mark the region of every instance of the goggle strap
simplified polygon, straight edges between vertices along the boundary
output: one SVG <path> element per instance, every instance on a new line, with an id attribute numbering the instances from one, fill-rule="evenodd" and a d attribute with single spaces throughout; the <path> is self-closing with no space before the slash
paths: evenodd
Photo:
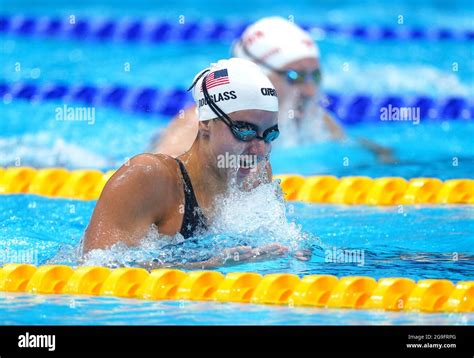
<path id="1" fill-rule="evenodd" d="M 210 71 L 210 69 L 205 69 L 207 70 L 203 70 L 193 82 L 189 88 L 186 90 L 189 91 L 194 88 L 194 87 L 201 77 L 205 75 L 206 73 Z"/>
<path id="2" fill-rule="evenodd" d="M 282 70 L 277 69 L 257 57 L 251 53 L 243 43 L 242 38 L 239 42 L 243 51 L 245 55 L 252 59 L 253 61 L 270 70 L 280 75 L 286 76 L 284 75 L 286 75 L 288 71 Z M 298 74 L 299 76 L 299 72 L 296 71 Z M 234 50 L 235 49 L 231 50 L 234 51 Z"/>
<path id="3" fill-rule="evenodd" d="M 207 75 L 206 76 L 203 80 L 202 85 L 203 93 L 208 105 L 217 117 L 225 118 L 229 123 L 230 124 L 232 124 L 232 121 L 223 110 L 214 103 L 210 96 L 208 92 L 206 83 Z"/>
<path id="4" fill-rule="evenodd" d="M 246 55 L 250 58 L 255 62 L 272 71 L 278 73 L 282 72 L 265 62 L 254 55 L 250 53 L 250 52 L 246 47 L 241 39 L 239 42 L 240 42 L 242 49 L 245 55 Z"/>

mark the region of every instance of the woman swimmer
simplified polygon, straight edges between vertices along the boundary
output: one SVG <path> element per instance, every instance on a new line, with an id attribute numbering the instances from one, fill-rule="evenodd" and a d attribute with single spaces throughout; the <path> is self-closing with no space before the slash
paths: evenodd
<path id="1" fill-rule="evenodd" d="M 165 235 L 174 235 L 179 233 L 186 239 L 206 229 L 218 211 L 217 196 L 226 192 L 231 181 L 242 187 L 251 187 L 271 181 L 271 167 L 268 160 L 272 142 L 278 137 L 278 99 L 274 87 L 258 66 L 247 60 L 232 58 L 228 60 L 222 60 L 197 75 L 192 86 L 193 95 L 198 109 L 198 134 L 189 150 L 176 158 L 163 154 L 140 154 L 125 164 L 112 176 L 100 196 L 85 234 L 84 252 L 100 248 L 106 248 L 121 241 L 129 246 L 137 246 L 152 225 L 156 225 L 159 233 Z M 277 243 L 258 248 L 253 248 L 245 246 L 229 249 L 203 262 L 187 265 L 200 268 L 218 266 L 228 257 L 238 253 L 239 261 L 259 260 L 284 254 L 289 250 Z M 240 165 L 228 167 L 217 164 L 221 155 L 238 158 Z M 308 251 L 296 253 L 296 257 L 302 260 L 308 259 Z M 248 168 L 248 158 L 255 158 L 255 168 Z"/>

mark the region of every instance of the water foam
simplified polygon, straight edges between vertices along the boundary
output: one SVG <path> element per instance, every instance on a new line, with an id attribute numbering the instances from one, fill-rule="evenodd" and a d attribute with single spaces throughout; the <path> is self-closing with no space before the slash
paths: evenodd
<path id="1" fill-rule="evenodd" d="M 22 165 L 22 166 L 45 167 L 87 168 L 99 168 L 109 167 L 115 163 L 108 159 L 87 150 L 78 145 L 66 142 L 63 138 L 52 138 L 46 131 L 34 134 L 26 134 L 22 136 L 0 139 L 0 151 L 3 155 L 0 158 L 0 165 L 5 167 Z"/>
<path id="2" fill-rule="evenodd" d="M 287 207 L 278 184 L 274 183 L 264 184 L 248 192 L 234 188 L 227 193 L 216 198 L 216 214 L 212 218 L 209 230 L 186 240 L 179 234 L 171 237 L 160 234 L 156 226 L 151 224 L 149 231 L 136 247 L 129 247 L 122 243 L 117 243 L 109 248 L 92 250 L 84 255 L 78 263 L 82 265 L 93 265 L 113 267 L 130 266 L 136 266 L 149 268 L 182 266 L 191 263 L 202 262 L 221 253 L 225 249 L 240 246 L 249 246 L 256 248 L 275 243 L 288 247 L 290 253 L 307 246 L 308 242 L 314 242 L 314 237 L 303 232 L 300 226 L 295 222 L 289 221 L 287 217 Z M 64 254 L 55 258 L 56 262 L 68 256 Z"/>

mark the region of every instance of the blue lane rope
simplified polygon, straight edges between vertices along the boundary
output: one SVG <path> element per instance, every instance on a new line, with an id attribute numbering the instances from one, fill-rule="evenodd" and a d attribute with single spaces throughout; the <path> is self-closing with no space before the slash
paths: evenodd
<path id="1" fill-rule="evenodd" d="M 6 104 L 17 99 L 33 102 L 52 101 L 60 101 L 64 103 L 83 103 L 89 106 L 98 107 L 102 106 L 115 108 L 130 112 L 152 115 L 174 116 L 181 110 L 193 103 L 192 96 L 184 89 L 180 88 L 162 89 L 149 87 L 143 88 L 131 88 L 124 86 L 111 86 L 99 87 L 92 85 L 70 85 L 57 83 L 39 84 L 28 82 L 22 82 L 8 83 L 0 80 L 0 96 Z M 328 93 L 322 104 L 344 123 L 349 124 L 372 121 L 372 122 L 381 121 L 381 108 L 390 109 L 403 107 L 419 109 L 419 118 L 423 120 L 464 120 L 474 119 L 474 99 L 454 96 L 436 99 L 426 96 L 398 96 L 394 95 L 384 96 L 373 96 L 366 94 L 357 94 L 348 96 L 332 93 Z"/>
<path id="2" fill-rule="evenodd" d="M 101 41 L 150 42 L 154 43 L 184 41 L 231 41 L 241 35 L 250 22 L 229 20 L 225 21 L 216 21 L 210 20 L 194 21 L 186 20 L 182 25 L 178 20 L 174 21 L 154 19 L 117 19 L 97 18 L 87 19 L 77 16 L 71 24 L 69 16 L 61 17 L 46 16 L 37 18 L 23 15 L 5 15 L 0 15 L 0 33 L 5 33 L 28 36 L 53 37 Z M 299 23 L 305 30 L 314 31 L 321 35 L 339 35 L 368 40 L 421 40 L 425 41 L 438 40 L 474 40 L 474 29 L 425 28 L 402 25 L 397 27 L 381 26 L 346 25 L 326 24 L 322 25 Z"/>

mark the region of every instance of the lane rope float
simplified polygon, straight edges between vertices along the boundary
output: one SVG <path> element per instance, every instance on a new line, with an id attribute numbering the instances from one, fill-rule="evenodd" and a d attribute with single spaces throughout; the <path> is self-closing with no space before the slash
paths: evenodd
<path id="1" fill-rule="evenodd" d="M 6 264 L 0 270 L 0 291 L 9 292 L 26 292 L 34 294 L 56 294 L 112 296 L 153 300 L 180 300 L 230 302 L 330 308 L 365 309 L 373 309 L 397 311 L 444 312 L 474 312 L 474 281 L 460 281 L 455 285 L 451 281 L 442 279 L 425 279 L 417 281 L 401 277 L 375 279 L 370 277 L 358 276 L 337 277 L 332 275 L 310 275 L 302 277 L 287 273 L 268 274 L 264 276 L 251 272 L 235 272 L 224 275 L 216 271 L 196 271 L 186 272 L 174 269 L 160 269 L 149 272 L 142 268 L 122 268 L 112 269 L 94 266 L 74 268 L 62 265 L 46 265 L 38 267 L 28 264 Z"/>
<path id="2" fill-rule="evenodd" d="M 363 205 L 444 204 L 474 204 L 474 179 L 453 179 L 442 181 L 436 178 L 414 178 L 409 180 L 399 177 L 393 177 L 371 178 L 363 176 L 350 176 L 338 178 L 334 176 L 310 176 L 306 177 L 294 174 L 276 175 L 273 178 L 279 181 L 286 200 L 313 203 Z M 29 167 L 12 167 L 0 168 L 0 194 L 28 193 L 52 197 L 58 197 L 85 200 L 97 200 L 106 183 L 116 171 L 112 170 L 105 173 L 98 170 L 74 170 L 70 171 L 63 168 L 55 168 L 37 169 Z"/>
<path id="3" fill-rule="evenodd" d="M 62 17 L 48 16 L 36 17 L 17 14 L 12 15 L 4 14 L 0 16 L 0 33 L 34 37 L 50 37 L 74 40 L 84 40 L 104 42 L 139 42 L 152 43 L 175 42 L 197 42 L 220 41 L 229 42 L 239 37 L 251 23 L 245 21 L 231 20 L 217 20 L 207 19 L 199 21 L 178 18 L 174 21 L 152 18 L 145 19 L 131 18 L 124 19 L 83 17 L 72 15 Z M 440 40 L 469 41 L 474 40 L 474 32 L 470 29 L 436 28 L 424 28 L 419 26 L 401 25 L 396 26 L 378 25 L 359 25 L 298 23 L 302 28 L 312 33 L 317 37 L 330 36 L 341 36 L 370 41 L 385 40 L 442 41 Z"/>

